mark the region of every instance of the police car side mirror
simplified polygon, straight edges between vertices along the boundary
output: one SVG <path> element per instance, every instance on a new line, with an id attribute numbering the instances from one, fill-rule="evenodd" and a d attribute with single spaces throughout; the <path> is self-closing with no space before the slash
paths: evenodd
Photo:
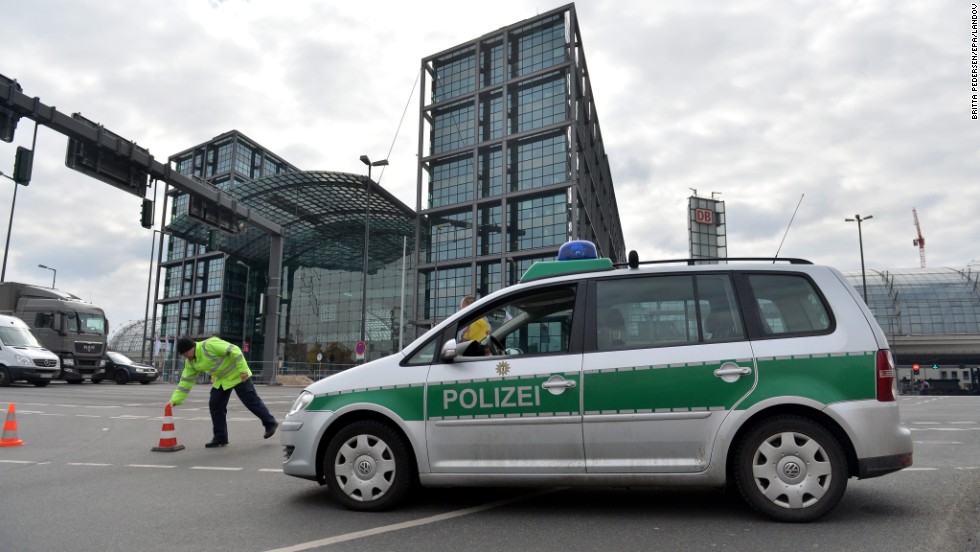
<path id="1" fill-rule="evenodd" d="M 456 358 L 457 354 L 457 343 L 455 339 L 449 339 L 443 346 L 440 355 L 440 357 L 443 362 L 452 362 Z"/>

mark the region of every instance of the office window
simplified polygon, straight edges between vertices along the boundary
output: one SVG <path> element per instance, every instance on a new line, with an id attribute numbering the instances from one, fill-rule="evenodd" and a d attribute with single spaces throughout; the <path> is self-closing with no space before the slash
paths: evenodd
<path id="1" fill-rule="evenodd" d="M 501 195 L 502 191 L 503 163 L 502 149 L 499 147 L 489 149 L 481 150 L 479 156 L 479 176 L 478 180 L 479 192 L 479 197 L 483 198 L 497 196 Z"/>
<path id="2" fill-rule="evenodd" d="M 428 262 L 441 262 L 470 256 L 473 243 L 473 216 L 470 210 L 446 214 L 432 215 L 429 220 L 430 244 Z"/>
<path id="3" fill-rule="evenodd" d="M 443 101 L 474 91 L 476 84 L 475 54 L 472 48 L 448 54 L 433 61 L 434 76 L 433 81 L 433 102 Z"/>
<path id="4" fill-rule="evenodd" d="M 556 195 L 539 197 L 511 203 L 508 222 L 508 251 L 512 252 L 537 248 L 558 246 L 567 241 L 569 215 L 566 195 L 564 192 Z"/>
<path id="5" fill-rule="evenodd" d="M 509 147 L 509 163 L 507 178 L 508 187 L 510 191 L 528 190 L 563 182 L 570 180 L 569 170 L 568 151 L 565 134 L 558 132 L 526 138 Z"/>
<path id="6" fill-rule="evenodd" d="M 527 27 L 514 31 L 511 36 L 511 58 L 516 60 L 511 67 L 512 77 L 521 76 L 564 63 L 565 59 L 565 33 L 564 14 L 558 14 L 553 17 L 543 21 L 533 23 Z"/>
<path id="7" fill-rule="evenodd" d="M 510 121 L 510 133 L 517 133 L 540 128 L 569 119 L 568 106 L 566 96 L 566 82 L 563 72 L 556 72 L 535 79 L 517 84 L 510 93 L 509 103 L 510 111 L 513 115 Z"/>
<path id="8" fill-rule="evenodd" d="M 475 127 L 475 110 L 472 102 L 464 102 L 455 104 L 442 108 L 434 110 L 432 114 L 433 119 L 431 135 L 432 155 L 474 145 Z"/>
<path id="9" fill-rule="evenodd" d="M 430 181 L 430 194 L 429 203 L 430 207 L 437 207 L 471 201 L 474 199 L 473 168 L 473 156 L 462 156 L 435 162 L 432 167 Z"/>

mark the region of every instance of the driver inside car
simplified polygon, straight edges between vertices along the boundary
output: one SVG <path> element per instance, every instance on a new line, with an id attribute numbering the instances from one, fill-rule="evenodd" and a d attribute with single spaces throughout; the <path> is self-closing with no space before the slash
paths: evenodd
<path id="1" fill-rule="evenodd" d="M 459 342 L 472 341 L 480 344 L 482 350 L 481 354 L 485 356 L 490 356 L 494 354 L 491 344 L 491 336 L 492 328 L 486 317 L 481 317 L 462 327 L 459 333 Z M 460 308 L 461 310 L 472 304 L 476 299 L 474 295 L 467 295 L 461 301 Z"/>

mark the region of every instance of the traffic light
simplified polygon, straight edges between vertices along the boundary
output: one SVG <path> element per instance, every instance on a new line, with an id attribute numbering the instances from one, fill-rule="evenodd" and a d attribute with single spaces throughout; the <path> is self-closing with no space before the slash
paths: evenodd
<path id="1" fill-rule="evenodd" d="M 913 372 L 918 373 L 920 369 L 920 364 L 916 363 L 914 363 L 913 365 L 912 363 L 912 368 Z"/>
<path id="2" fill-rule="evenodd" d="M 154 223 L 154 201 L 147 199 L 143 199 L 141 211 L 141 225 L 145 228 L 149 229 L 153 227 Z"/>
<path id="3" fill-rule="evenodd" d="M 13 178 L 16 183 L 22 185 L 28 185 L 31 179 L 32 174 L 33 150 L 18 146 L 15 156 L 14 174 Z"/>
<path id="4" fill-rule="evenodd" d="M 937 362 L 934 362 L 932 366 L 932 369 L 937 370 L 939 369 L 939 366 Z"/>

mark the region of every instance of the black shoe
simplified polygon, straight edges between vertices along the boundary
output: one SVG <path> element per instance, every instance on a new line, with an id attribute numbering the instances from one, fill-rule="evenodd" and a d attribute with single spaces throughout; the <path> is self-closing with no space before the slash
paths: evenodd
<path id="1" fill-rule="evenodd" d="M 275 433 L 278 427 L 278 422 L 274 422 L 272 425 L 266 426 L 266 430 L 264 436 L 265 439 L 272 437 Z"/>
<path id="2" fill-rule="evenodd" d="M 222 447 L 228 445 L 228 441 L 224 441 L 212 440 L 212 441 L 205 444 L 205 447 L 208 448 Z"/>

